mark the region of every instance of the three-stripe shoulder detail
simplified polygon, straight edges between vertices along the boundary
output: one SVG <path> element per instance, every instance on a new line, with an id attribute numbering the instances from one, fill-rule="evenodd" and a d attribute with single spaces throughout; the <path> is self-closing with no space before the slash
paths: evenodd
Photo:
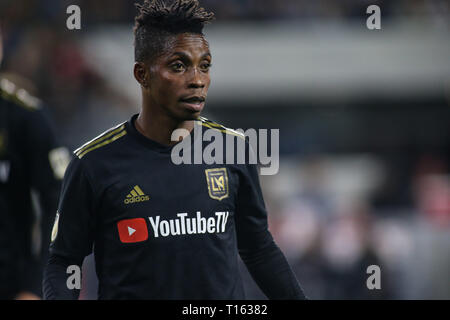
<path id="1" fill-rule="evenodd" d="M 74 151 L 74 154 L 80 159 L 88 153 L 92 151 L 102 147 L 113 142 L 127 134 L 125 127 L 125 123 L 121 123 L 121 124 L 106 131 L 95 138 L 89 141 Z"/>
<path id="2" fill-rule="evenodd" d="M 13 103 L 13 105 L 22 107 L 29 111 L 33 111 L 41 109 L 42 105 L 41 100 L 35 97 L 30 94 L 24 89 L 17 86 L 9 80 L 2 78 L 4 79 L 0 79 L 0 97 L 4 99 Z"/>
<path id="3" fill-rule="evenodd" d="M 218 130 L 219 131 L 226 134 L 229 134 L 245 139 L 245 135 L 244 134 L 240 132 L 226 127 L 208 119 L 203 117 L 200 117 L 196 120 L 201 123 L 201 125 L 210 129 Z"/>

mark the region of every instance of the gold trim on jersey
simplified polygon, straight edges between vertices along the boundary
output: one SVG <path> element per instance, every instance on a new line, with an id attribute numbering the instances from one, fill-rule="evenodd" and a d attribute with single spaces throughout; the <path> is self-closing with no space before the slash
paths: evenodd
<path id="1" fill-rule="evenodd" d="M 78 155 L 83 149 L 86 149 L 92 146 L 97 143 L 102 141 L 124 129 L 125 125 L 126 124 L 122 123 L 104 132 L 93 139 L 87 142 L 80 147 L 75 150 L 74 153 Z"/>
<path id="2" fill-rule="evenodd" d="M 99 148 L 108 144 L 120 138 L 126 134 L 125 124 L 123 123 L 104 133 L 93 139 L 74 151 L 75 155 L 80 159 L 89 152 Z"/>
<path id="3" fill-rule="evenodd" d="M 232 135 L 245 139 L 245 135 L 244 134 L 232 129 L 228 128 L 224 126 L 214 122 L 203 117 L 200 117 L 196 120 L 200 122 L 202 126 L 215 130 L 219 131 L 223 133 Z"/>

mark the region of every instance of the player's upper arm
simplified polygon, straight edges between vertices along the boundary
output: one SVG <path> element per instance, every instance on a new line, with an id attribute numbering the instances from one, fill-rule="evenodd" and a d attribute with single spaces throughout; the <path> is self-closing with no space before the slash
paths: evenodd
<path id="1" fill-rule="evenodd" d="M 91 253 L 94 236 L 94 231 L 96 220 L 94 206 L 94 190 L 92 184 L 82 160 L 74 158 L 69 165 L 66 171 L 63 182 L 58 207 L 58 209 L 53 228 L 51 238 L 50 252 L 68 257 L 77 258 L 82 258 Z"/>
<path id="2" fill-rule="evenodd" d="M 268 245 L 272 242 L 272 237 L 268 229 L 267 213 L 262 192 L 260 185 L 258 173 L 258 169 L 256 164 L 247 163 L 241 167 L 239 185 L 238 196 L 236 210 L 236 227 L 238 246 L 241 253 L 248 251 L 260 250 Z"/>

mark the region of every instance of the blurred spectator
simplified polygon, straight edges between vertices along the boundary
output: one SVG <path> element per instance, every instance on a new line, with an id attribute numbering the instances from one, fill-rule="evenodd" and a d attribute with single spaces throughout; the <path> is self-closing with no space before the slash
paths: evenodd
<path id="1" fill-rule="evenodd" d="M 415 194 L 416 204 L 420 211 L 435 225 L 442 228 L 448 228 L 450 225 L 450 167 L 439 157 L 428 155 L 423 155 L 417 163 L 413 179 L 413 191 Z"/>

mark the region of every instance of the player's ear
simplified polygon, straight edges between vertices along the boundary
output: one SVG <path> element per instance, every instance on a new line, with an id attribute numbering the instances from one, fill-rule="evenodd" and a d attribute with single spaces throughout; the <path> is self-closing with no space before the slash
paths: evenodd
<path id="1" fill-rule="evenodd" d="M 144 63 L 140 62 L 136 62 L 134 65 L 134 76 L 135 78 L 142 87 L 147 88 L 149 84 L 149 72 Z"/>

